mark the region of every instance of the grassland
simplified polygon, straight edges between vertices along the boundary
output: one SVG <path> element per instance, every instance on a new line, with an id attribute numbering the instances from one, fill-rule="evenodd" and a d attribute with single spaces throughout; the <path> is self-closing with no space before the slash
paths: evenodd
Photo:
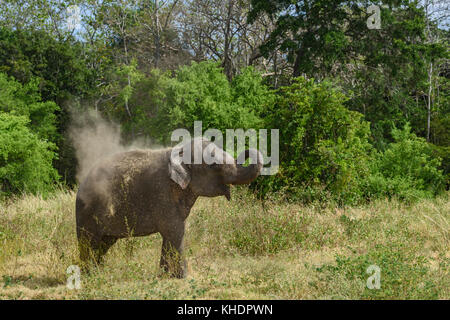
<path id="1" fill-rule="evenodd" d="M 233 190 L 233 200 L 229 203 L 223 198 L 199 199 L 189 216 L 185 244 L 190 273 L 186 279 L 170 279 L 160 275 L 158 267 L 161 239 L 159 235 L 120 240 L 106 256 L 104 266 L 94 269 L 89 275 L 81 274 L 81 290 L 71 290 L 66 287 L 68 266 L 78 263 L 75 230 L 74 206 L 75 194 L 70 191 L 61 191 L 48 198 L 27 195 L 0 202 L 0 299 L 449 299 L 450 281 L 449 270 L 450 254 L 449 247 L 450 193 L 433 200 L 425 200 L 409 205 L 393 200 L 378 201 L 361 207 L 340 208 L 329 205 L 313 205 L 305 206 L 273 200 L 262 203 L 243 190 Z M 371 275 L 365 272 L 370 265 L 377 265 L 381 271 L 380 289 L 367 289 L 366 282 Z"/>

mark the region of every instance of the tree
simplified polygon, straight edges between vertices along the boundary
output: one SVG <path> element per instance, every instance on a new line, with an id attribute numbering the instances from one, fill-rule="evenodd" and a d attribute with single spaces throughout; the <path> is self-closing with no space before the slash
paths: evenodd
<path id="1" fill-rule="evenodd" d="M 157 69 L 153 70 L 151 76 L 143 79 L 137 84 L 137 88 L 130 100 L 135 106 L 134 128 L 136 129 L 136 134 L 145 136 L 165 145 L 169 144 L 172 131 L 179 128 L 193 129 L 194 121 L 201 120 L 204 128 L 215 128 L 220 130 L 224 133 L 227 128 L 261 128 L 262 122 L 260 115 L 264 112 L 263 107 L 273 101 L 273 94 L 263 82 L 262 76 L 252 68 L 245 69 L 230 83 L 224 74 L 222 68 L 216 63 L 206 61 L 199 63 L 194 62 L 189 66 L 181 66 L 172 76 L 169 72 L 164 73 Z M 129 126 L 125 126 L 125 131 L 130 130 Z"/>
<path id="2" fill-rule="evenodd" d="M 140 7 L 137 18 L 139 26 L 137 36 L 140 40 L 137 50 L 141 60 L 147 59 L 146 64 L 155 68 L 159 68 L 164 70 L 176 68 L 178 65 L 187 64 L 191 60 L 189 54 L 184 50 L 175 26 L 176 22 L 176 17 L 181 14 L 184 7 L 183 1 L 177 0 L 165 1 L 156 0 L 149 2 L 144 2 Z M 152 37 L 148 37 L 149 33 Z"/>
<path id="3" fill-rule="evenodd" d="M 374 198 L 397 197 L 408 201 L 415 200 L 419 198 L 433 197 L 444 189 L 445 184 L 445 180 L 441 170 L 439 170 L 441 159 L 434 154 L 432 145 L 426 142 L 425 138 L 421 138 L 412 133 L 408 122 L 403 129 L 392 129 L 392 135 L 395 141 L 388 145 L 385 151 L 376 155 L 371 163 L 371 175 L 361 182 L 363 186 L 364 193 L 367 198 Z"/>
<path id="4" fill-rule="evenodd" d="M 371 158 L 372 148 L 369 142 L 370 132 L 369 123 L 363 120 L 363 116 L 357 112 L 348 110 L 344 104 L 347 98 L 339 91 L 332 88 L 331 83 L 327 82 L 316 84 L 313 79 L 309 80 L 300 77 L 295 79 L 291 85 L 280 87 L 277 91 L 275 103 L 264 106 L 267 108 L 264 126 L 268 128 L 280 128 L 280 168 L 276 175 L 264 177 L 257 182 L 256 187 L 262 197 L 273 191 L 282 191 L 287 197 L 307 202 L 317 200 L 329 201 L 333 200 L 343 203 L 359 202 L 362 194 L 358 181 L 369 175 L 369 162 Z"/>
<path id="5" fill-rule="evenodd" d="M 18 116 L 0 111 L 0 195 L 21 192 L 43 193 L 49 191 L 53 185 L 59 178 L 57 172 L 52 166 L 52 162 L 55 157 L 54 145 L 41 139 L 29 129 L 29 120 L 24 116 Z"/>
<path id="6" fill-rule="evenodd" d="M 72 37 L 75 31 L 74 28 L 69 28 L 67 21 L 69 13 L 68 6 L 77 5 L 85 1 L 82 0 L 2 0 L 0 3 L 0 27 L 10 28 L 14 30 L 28 30 L 43 31 L 49 35 L 53 36 L 59 40 L 64 41 Z"/>
<path id="7" fill-rule="evenodd" d="M 60 155 L 55 161 L 55 166 L 68 183 L 74 182 L 76 165 L 73 152 L 65 134 L 70 122 L 70 108 L 74 105 L 73 101 L 82 101 L 89 98 L 96 90 L 96 81 L 98 77 L 95 69 L 88 69 L 88 60 L 81 44 L 76 41 L 60 41 L 43 31 L 21 30 L 13 30 L 5 28 L 0 28 L 0 71 L 14 78 L 26 87 L 31 87 L 30 81 L 37 90 L 35 94 L 44 102 L 52 102 L 61 107 L 51 110 L 47 110 L 48 117 L 55 117 L 55 124 L 58 135 L 49 139 L 57 143 Z M 24 110 L 33 106 L 25 104 Z M 35 120 L 31 118 L 33 124 Z"/>
<path id="8" fill-rule="evenodd" d="M 276 27 L 269 39 L 261 48 L 263 54 L 267 55 L 277 49 L 286 53 L 293 66 L 293 76 L 303 75 L 320 81 L 331 77 L 351 99 L 346 104 L 351 109 L 361 112 L 371 123 L 375 146 L 381 150 L 392 140 L 391 131 L 394 126 L 403 126 L 407 121 L 411 122 L 416 133 L 426 136 L 429 124 L 422 121 L 423 108 L 419 104 L 418 100 L 431 95 L 423 93 L 424 83 L 431 83 L 429 75 L 431 65 L 425 61 L 434 61 L 445 55 L 445 47 L 441 44 L 426 42 L 426 32 L 429 19 L 417 1 L 320 1 L 316 0 L 294 1 L 283 0 L 275 2 L 271 1 L 253 0 L 249 20 L 253 21 L 262 13 L 267 14 L 275 21 Z M 369 29 L 367 25 L 369 4 L 376 5 L 380 9 L 381 29 Z"/>
<path id="9" fill-rule="evenodd" d="M 428 142 L 430 141 L 431 129 L 431 119 L 434 101 L 439 102 L 439 98 L 436 92 L 436 86 L 438 85 L 440 72 L 448 61 L 448 54 L 446 54 L 446 48 L 440 46 L 442 43 L 442 33 L 438 26 L 449 17 L 450 12 L 447 4 L 440 0 L 425 0 L 423 3 L 423 7 L 425 11 L 426 21 L 426 27 L 425 32 L 426 38 L 426 42 L 433 50 L 429 50 L 424 58 L 426 64 L 427 74 L 427 83 L 428 89 L 426 93 L 426 98 L 425 103 L 427 111 L 427 115 L 426 138 Z"/>
<path id="10" fill-rule="evenodd" d="M 287 54 L 287 58 L 293 65 L 293 77 L 303 74 L 311 75 L 317 78 L 323 78 L 322 73 L 330 71 L 335 60 L 339 59 L 343 62 L 349 47 L 345 26 L 347 23 L 347 30 L 354 26 L 348 25 L 352 16 L 359 16 L 363 9 L 363 5 L 358 6 L 355 1 L 291 1 L 287 0 L 275 1 L 251 0 L 252 9 L 249 14 L 249 22 L 253 23 L 261 14 L 266 14 L 274 21 L 276 26 L 270 35 L 270 39 L 261 46 L 262 53 L 266 56 L 275 49 L 279 49 Z"/>
<path id="11" fill-rule="evenodd" d="M 12 78 L 8 78 L 5 74 L 0 73 L 0 98 L 0 112 L 5 112 L 19 116 L 23 116 L 30 120 L 27 124 L 29 128 L 40 139 L 56 143 L 59 139 L 56 126 L 56 117 L 55 112 L 60 109 L 54 102 L 50 101 L 42 102 L 38 89 L 38 82 L 35 78 L 23 86 Z"/>
<path id="12" fill-rule="evenodd" d="M 248 0 L 229 0 L 225 1 L 213 0 L 204 1 L 198 0 L 190 0 L 187 5 L 187 12 L 180 18 L 183 29 L 183 40 L 192 52 L 196 61 L 202 61 L 208 59 L 220 62 L 229 81 L 237 74 L 241 68 L 253 65 L 268 72 L 269 65 L 276 62 L 275 54 L 271 54 L 267 58 L 262 60 L 259 48 L 268 38 L 273 28 L 273 24 L 263 15 L 256 20 L 252 26 L 247 23 L 247 15 L 250 8 Z"/>

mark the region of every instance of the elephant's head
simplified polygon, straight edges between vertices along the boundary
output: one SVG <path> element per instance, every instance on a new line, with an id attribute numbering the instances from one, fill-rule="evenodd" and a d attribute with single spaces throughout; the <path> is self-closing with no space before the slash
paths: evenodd
<path id="1" fill-rule="evenodd" d="M 263 158 L 261 153 L 254 149 L 249 149 L 242 152 L 236 160 L 228 153 L 211 142 L 204 139 L 197 138 L 192 140 L 187 144 L 180 148 L 173 149 L 169 161 L 169 172 L 171 179 L 175 182 L 183 189 L 189 188 L 196 196 L 206 196 L 211 197 L 224 195 L 230 201 L 230 189 L 229 185 L 246 184 L 251 182 L 259 176 L 263 165 Z M 249 158 L 253 158 L 253 163 L 245 167 L 242 164 Z M 202 163 L 195 163 L 195 152 L 201 162 Z M 183 154 L 190 147 L 190 154 Z"/>

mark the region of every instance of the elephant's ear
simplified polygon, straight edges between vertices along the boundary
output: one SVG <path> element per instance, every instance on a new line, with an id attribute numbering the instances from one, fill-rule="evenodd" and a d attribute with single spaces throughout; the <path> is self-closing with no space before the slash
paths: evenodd
<path id="1" fill-rule="evenodd" d="M 180 153 L 176 154 L 177 153 L 172 152 L 169 162 L 169 174 L 171 179 L 179 185 L 182 189 L 186 189 L 191 179 L 191 177 L 190 173 L 186 167 L 182 162 L 182 158 L 180 157 Z"/>

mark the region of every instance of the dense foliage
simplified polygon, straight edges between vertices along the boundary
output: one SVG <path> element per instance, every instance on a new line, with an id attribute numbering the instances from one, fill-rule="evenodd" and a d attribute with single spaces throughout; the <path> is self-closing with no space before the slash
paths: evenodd
<path id="1" fill-rule="evenodd" d="M 18 82 L 9 78 L 4 74 L 0 73 L 0 195 L 16 192 L 45 192 L 50 190 L 55 181 L 59 178 L 52 162 L 56 157 L 56 146 L 54 142 L 57 137 L 55 116 L 54 112 L 58 110 L 58 106 L 53 101 L 42 102 L 37 87 L 37 82 L 33 80 L 23 86 Z"/>
<path id="2" fill-rule="evenodd" d="M 39 138 L 50 141 L 55 142 L 58 136 L 57 132 L 55 112 L 60 109 L 54 102 L 50 101 L 43 102 L 38 91 L 38 83 L 35 78 L 23 86 L 12 78 L 8 78 L 5 74 L 0 73 L 0 112 L 7 112 L 16 115 L 24 116 L 30 120 L 28 126 Z"/>
<path id="3" fill-rule="evenodd" d="M 382 197 L 391 197 L 395 196 L 407 200 L 412 200 L 427 197 L 431 197 L 435 195 L 444 188 L 444 178 L 442 172 L 439 168 L 441 162 L 441 158 L 435 156 L 433 152 L 432 146 L 423 139 L 410 132 L 410 127 L 407 123 L 403 130 L 397 129 L 393 129 L 392 134 L 394 138 L 395 142 L 389 144 L 386 150 L 382 153 L 377 154 L 371 164 L 371 175 L 363 185 L 365 194 L 367 198 Z"/>
<path id="4" fill-rule="evenodd" d="M 220 130 L 224 133 L 227 128 L 260 128 L 263 122 L 260 115 L 265 105 L 269 105 L 273 99 L 273 95 L 267 86 L 263 85 L 261 75 L 250 67 L 246 69 L 230 83 L 217 63 L 205 62 L 197 63 L 193 62 L 190 66 L 184 66 L 177 70 L 174 76 L 156 70 L 148 77 L 138 84 L 134 94 L 130 100 L 135 106 L 135 114 L 131 124 L 126 125 L 125 129 L 129 131 L 131 126 L 137 131 L 148 135 L 160 143 L 170 144 L 171 132 L 178 128 L 184 128 L 193 131 L 194 121 L 202 120 L 203 129 L 212 128 Z"/>
<path id="5" fill-rule="evenodd" d="M 18 116 L 11 114 L 0 112 L 0 196 L 13 193 L 20 192 L 42 193 L 51 190 L 54 183 L 58 178 L 58 174 L 52 166 L 52 161 L 55 157 L 54 146 L 50 143 L 41 139 L 28 128 L 29 120 L 24 116 Z"/>
<path id="6" fill-rule="evenodd" d="M 266 185 L 265 191 L 282 190 L 302 199 L 307 200 L 334 198 L 343 201 L 357 200 L 359 181 L 368 175 L 368 162 L 372 149 L 368 141 L 370 134 L 369 124 L 362 119 L 362 115 L 356 112 L 348 110 L 344 105 L 346 99 L 343 94 L 332 88 L 330 83 L 315 84 L 313 80 L 307 81 L 303 78 L 299 78 L 290 86 L 280 88 L 275 105 L 267 107 L 270 115 L 266 118 L 266 126 L 280 128 L 280 165 L 279 174 L 261 180 L 261 184 Z"/>
<path id="7" fill-rule="evenodd" d="M 18 0 L 5 0 L 0 3 L 0 103 L 2 151 L 0 162 L 1 192 L 44 191 L 61 180 L 71 187 L 76 184 L 76 159 L 68 134 L 72 117 L 91 107 L 102 116 L 121 125 L 124 140 L 128 142 L 141 139 L 168 146 L 172 131 L 180 127 L 193 131 L 194 121 L 202 120 L 204 129 L 280 129 L 280 169 L 277 175 L 259 178 L 253 186 L 260 197 L 276 191 L 291 199 L 306 201 L 335 201 L 341 204 L 354 203 L 381 197 L 397 197 L 407 200 L 433 196 L 450 185 L 450 118 L 448 45 L 449 33 L 442 20 L 445 14 L 434 10 L 434 1 L 271 1 L 255 0 L 233 1 L 134 1 L 132 6 L 126 1 L 98 0 L 90 1 L 30 0 L 25 9 Z M 380 7 L 380 28 L 369 28 L 371 3 Z M 69 25 L 69 4 L 81 7 L 79 26 Z"/>

